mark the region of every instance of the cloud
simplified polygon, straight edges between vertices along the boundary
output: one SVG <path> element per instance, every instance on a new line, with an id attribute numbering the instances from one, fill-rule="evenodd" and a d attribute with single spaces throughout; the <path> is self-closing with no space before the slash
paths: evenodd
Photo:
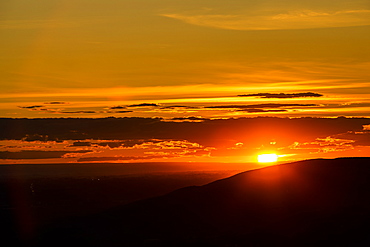
<path id="1" fill-rule="evenodd" d="M 105 147 L 108 147 L 112 149 L 116 148 L 125 147 L 133 147 L 137 145 L 140 145 L 146 142 L 157 142 L 154 140 L 123 140 L 119 141 L 108 141 L 96 142 L 92 143 L 92 144 Z"/>
<path id="2" fill-rule="evenodd" d="M 297 154 L 308 153 L 323 153 L 340 152 L 357 150 L 358 153 L 361 149 L 365 147 L 370 148 L 370 132 L 364 128 L 363 131 L 348 131 L 346 132 L 328 136 L 324 138 L 317 138 L 313 141 L 305 142 L 295 142 L 287 148 L 293 150 L 293 153 Z"/>
<path id="3" fill-rule="evenodd" d="M 348 111 L 353 111 L 353 114 L 355 114 L 355 111 L 361 112 L 359 114 L 363 115 L 367 115 L 367 113 L 366 109 L 370 107 L 370 103 L 364 102 L 359 102 L 355 103 L 347 103 L 335 104 L 331 103 L 327 104 L 322 104 L 310 107 L 313 109 L 320 109 L 321 111 L 324 110 L 328 112 L 332 112 L 336 114 L 337 115 L 339 115 L 337 109 L 348 109 Z M 345 115 L 347 114 L 342 114 Z"/>
<path id="4" fill-rule="evenodd" d="M 130 113 L 134 111 L 130 110 L 127 110 L 127 107 L 125 106 L 112 106 L 114 107 L 109 107 L 110 110 L 118 110 L 116 111 L 106 111 L 100 113 Z"/>
<path id="5" fill-rule="evenodd" d="M 161 109 L 199 109 L 199 107 L 188 106 L 178 105 L 172 105 L 174 106 L 169 106 L 161 107 Z"/>
<path id="6" fill-rule="evenodd" d="M 128 107 L 141 107 L 152 106 L 156 107 L 160 105 L 153 103 L 142 103 L 140 104 L 134 104 L 126 106 Z"/>
<path id="7" fill-rule="evenodd" d="M 59 112 L 57 113 L 68 114 L 92 114 L 97 113 L 96 111 L 82 110 L 80 111 L 65 111 Z"/>
<path id="8" fill-rule="evenodd" d="M 370 10 L 366 9 L 343 10 L 339 11 L 318 11 L 306 9 L 304 10 L 289 11 L 284 13 L 279 13 L 267 15 L 263 14 L 257 15 L 253 15 L 249 13 L 243 15 L 237 14 L 197 14 L 193 15 L 189 14 L 162 14 L 161 16 L 182 21 L 186 23 L 200 26 L 233 30 L 275 30 L 298 29 L 326 28 L 331 27 L 345 27 L 370 25 Z"/>
<path id="9" fill-rule="evenodd" d="M 71 111 L 61 111 L 61 109 L 51 109 L 43 108 L 46 106 L 42 105 L 32 105 L 30 106 L 18 106 L 19 108 L 26 109 L 33 111 L 42 111 L 50 113 L 63 114 L 89 114 L 98 113 L 98 111 L 85 110 Z M 47 102 L 43 104 L 51 105 L 55 105 L 68 104 L 65 102 L 60 102 L 55 101 L 51 102 Z"/>
<path id="10" fill-rule="evenodd" d="M 345 139 L 338 138 L 333 136 L 329 136 L 325 138 L 318 138 L 315 140 L 310 142 L 306 142 L 302 143 L 296 142 L 292 145 L 288 147 L 294 151 L 299 150 L 303 151 L 303 153 L 308 151 L 311 153 L 322 153 L 337 152 L 341 152 L 350 150 L 354 150 L 354 146 L 355 140 Z"/>
<path id="11" fill-rule="evenodd" d="M 43 104 L 49 104 L 53 105 L 62 104 L 69 104 L 66 102 L 53 101 L 51 102 L 46 102 Z"/>
<path id="12" fill-rule="evenodd" d="M 292 98 L 311 97 L 322 97 L 323 95 L 321 94 L 309 92 L 305 93 L 265 93 L 249 94 L 237 95 L 240 97 L 252 97 L 269 98 Z"/>
<path id="13" fill-rule="evenodd" d="M 56 110 L 43 108 L 36 108 L 31 110 L 36 111 L 42 111 L 52 113 L 56 112 Z"/>
<path id="14" fill-rule="evenodd" d="M 124 145 L 124 142 L 103 142 L 99 143 L 95 143 L 99 146 L 107 147 L 112 148 L 118 148 Z"/>
<path id="15" fill-rule="evenodd" d="M 26 134 L 26 135 L 23 139 L 22 137 L 22 141 L 32 142 L 33 141 L 40 141 L 47 142 L 49 138 L 48 135 L 32 134 Z"/>
<path id="16" fill-rule="evenodd" d="M 242 109 L 240 110 L 247 109 L 252 109 L 271 108 L 276 108 L 295 107 L 308 107 L 319 106 L 315 104 L 283 104 L 273 103 L 269 103 L 267 104 L 262 104 L 244 105 L 229 105 L 211 106 L 206 107 L 204 108 L 221 109 Z"/>
<path id="17" fill-rule="evenodd" d="M 184 140 L 141 140 L 137 141 L 131 140 L 128 142 L 124 141 L 120 142 L 108 142 L 97 144 L 100 146 L 110 146 L 111 150 L 99 151 L 99 155 L 92 153 L 77 160 L 80 162 L 91 162 L 114 161 L 140 160 L 178 158 L 182 157 L 199 156 L 209 155 L 210 149 L 195 143 Z"/>
<path id="18" fill-rule="evenodd" d="M 340 134 L 334 136 L 334 138 L 338 138 L 342 139 L 349 140 L 353 141 L 353 146 L 370 146 L 370 131 L 348 131 L 348 132 Z"/>
<path id="19" fill-rule="evenodd" d="M 176 118 L 172 118 L 171 120 L 178 121 L 178 120 L 183 121 L 191 121 L 200 122 L 210 120 L 209 118 L 195 117 L 174 117 Z"/>
<path id="20" fill-rule="evenodd" d="M 110 140 L 114 142 L 124 142 L 127 148 L 138 145 L 142 148 L 152 145 L 162 149 L 153 139 L 162 140 L 186 140 L 190 143 L 197 143 L 205 147 L 216 147 L 234 145 L 234 143 L 241 142 L 250 147 L 261 145 L 273 139 L 278 140 L 279 145 L 289 145 L 295 142 L 300 142 L 310 141 L 351 131 L 364 132 L 364 126 L 370 125 L 370 118 L 364 118 L 283 118 L 265 117 L 230 119 L 223 119 L 200 121 L 170 121 L 157 118 L 128 118 L 110 118 L 90 119 L 86 118 L 36 119 L 0 119 L 0 126 L 2 126 L 0 133 L 0 140 L 20 140 L 26 137 L 28 141 L 37 140 L 43 141 L 48 140 L 87 140 L 95 144 L 100 142 L 90 140 Z M 258 108 L 249 106 L 243 109 L 258 109 L 269 110 L 272 108 Z M 271 107 L 271 104 L 260 104 L 260 106 Z M 191 146 L 180 143 L 176 146 Z M 108 141 L 102 141 L 101 146 L 105 145 Z M 276 110 L 285 110 L 281 108 Z"/>
<path id="21" fill-rule="evenodd" d="M 116 111 L 113 113 L 130 113 L 134 111 L 126 110 L 124 111 Z"/>
<path id="22" fill-rule="evenodd" d="M 360 107 L 360 108 L 364 107 L 366 108 L 370 107 L 370 103 L 364 102 L 355 102 L 357 103 L 353 103 L 337 104 L 330 104 L 326 105 L 327 107 L 334 108 L 356 108 Z"/>
<path id="23" fill-rule="evenodd" d="M 75 142 L 70 146 L 73 147 L 71 146 L 76 147 L 77 146 L 78 147 L 85 146 L 89 146 L 87 147 L 91 146 L 91 142 L 88 142 L 79 141 Z"/>
<path id="24" fill-rule="evenodd" d="M 110 109 L 126 109 L 126 107 L 124 106 L 114 106 L 112 107 L 108 108 Z"/>
<path id="25" fill-rule="evenodd" d="M 273 112 L 287 112 L 287 110 L 283 109 L 274 109 L 268 110 L 260 109 L 253 108 L 249 109 L 241 109 L 237 111 L 241 111 L 249 113 L 258 113 Z"/>
<path id="26" fill-rule="evenodd" d="M 26 109 L 32 109 L 44 107 L 43 105 L 33 105 L 31 106 L 18 106 L 19 108 Z"/>
<path id="27" fill-rule="evenodd" d="M 280 14 L 275 15 L 270 18 L 273 20 L 295 20 L 304 18 L 317 17 L 327 17 L 331 16 L 350 15 L 354 15 L 369 14 L 370 10 L 364 9 L 362 10 L 346 10 L 331 12 L 327 12 L 307 10 L 293 11 L 289 11 L 288 13 Z"/>
<path id="28" fill-rule="evenodd" d="M 62 158 L 72 158 L 81 162 L 118 161 L 172 158 L 187 159 L 233 156 L 238 156 L 242 157 L 255 154 L 261 147 L 268 148 L 273 148 L 283 154 L 305 155 L 307 159 L 311 153 L 320 154 L 325 153 L 330 154 L 342 152 L 348 152 L 357 150 L 370 148 L 370 118 L 287 118 L 265 117 L 230 119 L 205 119 L 194 116 L 180 118 L 170 121 L 161 119 L 141 118 L 107 118 L 99 119 L 77 118 L 43 119 L 0 119 L 0 125 L 4 131 L 0 132 L 0 144 L 4 144 L 1 148 L 0 159 L 31 159 Z M 253 111 L 257 108 L 247 108 L 243 110 Z M 50 140 L 65 140 L 54 143 Z M 267 107 L 259 110 L 270 111 Z M 25 138 L 24 132 L 29 133 Z"/>

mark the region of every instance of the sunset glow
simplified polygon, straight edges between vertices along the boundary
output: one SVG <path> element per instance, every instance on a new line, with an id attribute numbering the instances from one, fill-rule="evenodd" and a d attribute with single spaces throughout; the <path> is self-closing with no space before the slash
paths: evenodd
<path id="1" fill-rule="evenodd" d="M 370 0 L 111 0 L 0 0 L 0 199 L 0 209 L 3 246 L 30 246 L 47 247 L 77 242 L 87 246 L 244 246 L 336 246 L 370 242 L 366 229 L 370 215 L 370 206 L 366 192 L 370 191 L 369 167 L 370 155 Z"/>
<path id="2" fill-rule="evenodd" d="M 149 161 L 254 162 L 258 151 L 271 147 L 271 143 L 276 143 L 272 149 L 286 153 L 279 161 L 296 160 L 321 157 L 366 156 L 369 148 L 370 124 L 370 11 L 368 1 L 337 0 L 335 5 L 330 1 L 289 0 L 282 2 L 270 0 L 249 1 L 195 0 L 179 1 L 157 0 L 102 0 L 88 1 L 84 0 L 42 1 L 11 0 L 1 6 L 0 29 L 0 108 L 0 127 L 5 130 L 0 137 L 0 163 L 55 162 L 137 162 Z M 32 122 L 20 119 L 40 119 Z M 17 145 L 8 144 L 15 141 Z"/>

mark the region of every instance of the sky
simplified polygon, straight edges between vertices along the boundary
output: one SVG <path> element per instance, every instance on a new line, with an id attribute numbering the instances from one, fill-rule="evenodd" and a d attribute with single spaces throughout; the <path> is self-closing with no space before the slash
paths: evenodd
<path id="1" fill-rule="evenodd" d="M 184 1 L 156 0 L 13 0 L 0 2 L 0 118 L 86 118 L 127 117 L 160 118 L 164 121 L 182 122 L 252 117 L 280 117 L 297 118 L 302 117 L 357 118 L 370 117 L 370 0 L 284 0 L 280 1 L 264 0 L 190 0 Z"/>

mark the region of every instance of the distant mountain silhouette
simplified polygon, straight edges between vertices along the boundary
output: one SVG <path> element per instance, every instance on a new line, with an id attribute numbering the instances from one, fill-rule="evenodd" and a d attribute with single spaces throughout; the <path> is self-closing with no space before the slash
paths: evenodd
<path id="1" fill-rule="evenodd" d="M 368 232 L 370 220 L 370 158 L 341 158 L 332 160 L 309 160 L 280 165 L 249 171 L 199 187 L 187 187 L 163 196 L 136 202 L 97 215 L 60 222 L 43 230 L 34 246 L 66 246 L 70 244 L 79 244 L 79 246 L 370 246 L 370 236 Z"/>

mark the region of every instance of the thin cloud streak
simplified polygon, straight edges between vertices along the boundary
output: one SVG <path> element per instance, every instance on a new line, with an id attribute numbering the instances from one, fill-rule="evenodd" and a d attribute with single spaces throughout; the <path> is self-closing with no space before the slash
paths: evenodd
<path id="1" fill-rule="evenodd" d="M 308 10 L 300 10 L 268 16 L 232 15 L 225 14 L 221 15 L 214 15 L 210 14 L 198 15 L 168 14 L 163 14 L 160 16 L 179 20 L 189 24 L 222 29 L 237 30 L 276 30 L 299 29 L 325 28 L 336 27 L 345 27 L 370 25 L 370 10 L 365 9 L 359 10 L 345 10 L 333 12 L 320 12 L 306 9 Z"/>
<path id="2" fill-rule="evenodd" d="M 248 94 L 239 95 L 237 96 L 244 97 L 251 97 L 270 98 L 279 98 L 283 99 L 290 98 L 294 98 L 313 97 L 322 97 L 323 95 L 321 94 L 309 92 L 305 93 L 266 93 Z"/>

